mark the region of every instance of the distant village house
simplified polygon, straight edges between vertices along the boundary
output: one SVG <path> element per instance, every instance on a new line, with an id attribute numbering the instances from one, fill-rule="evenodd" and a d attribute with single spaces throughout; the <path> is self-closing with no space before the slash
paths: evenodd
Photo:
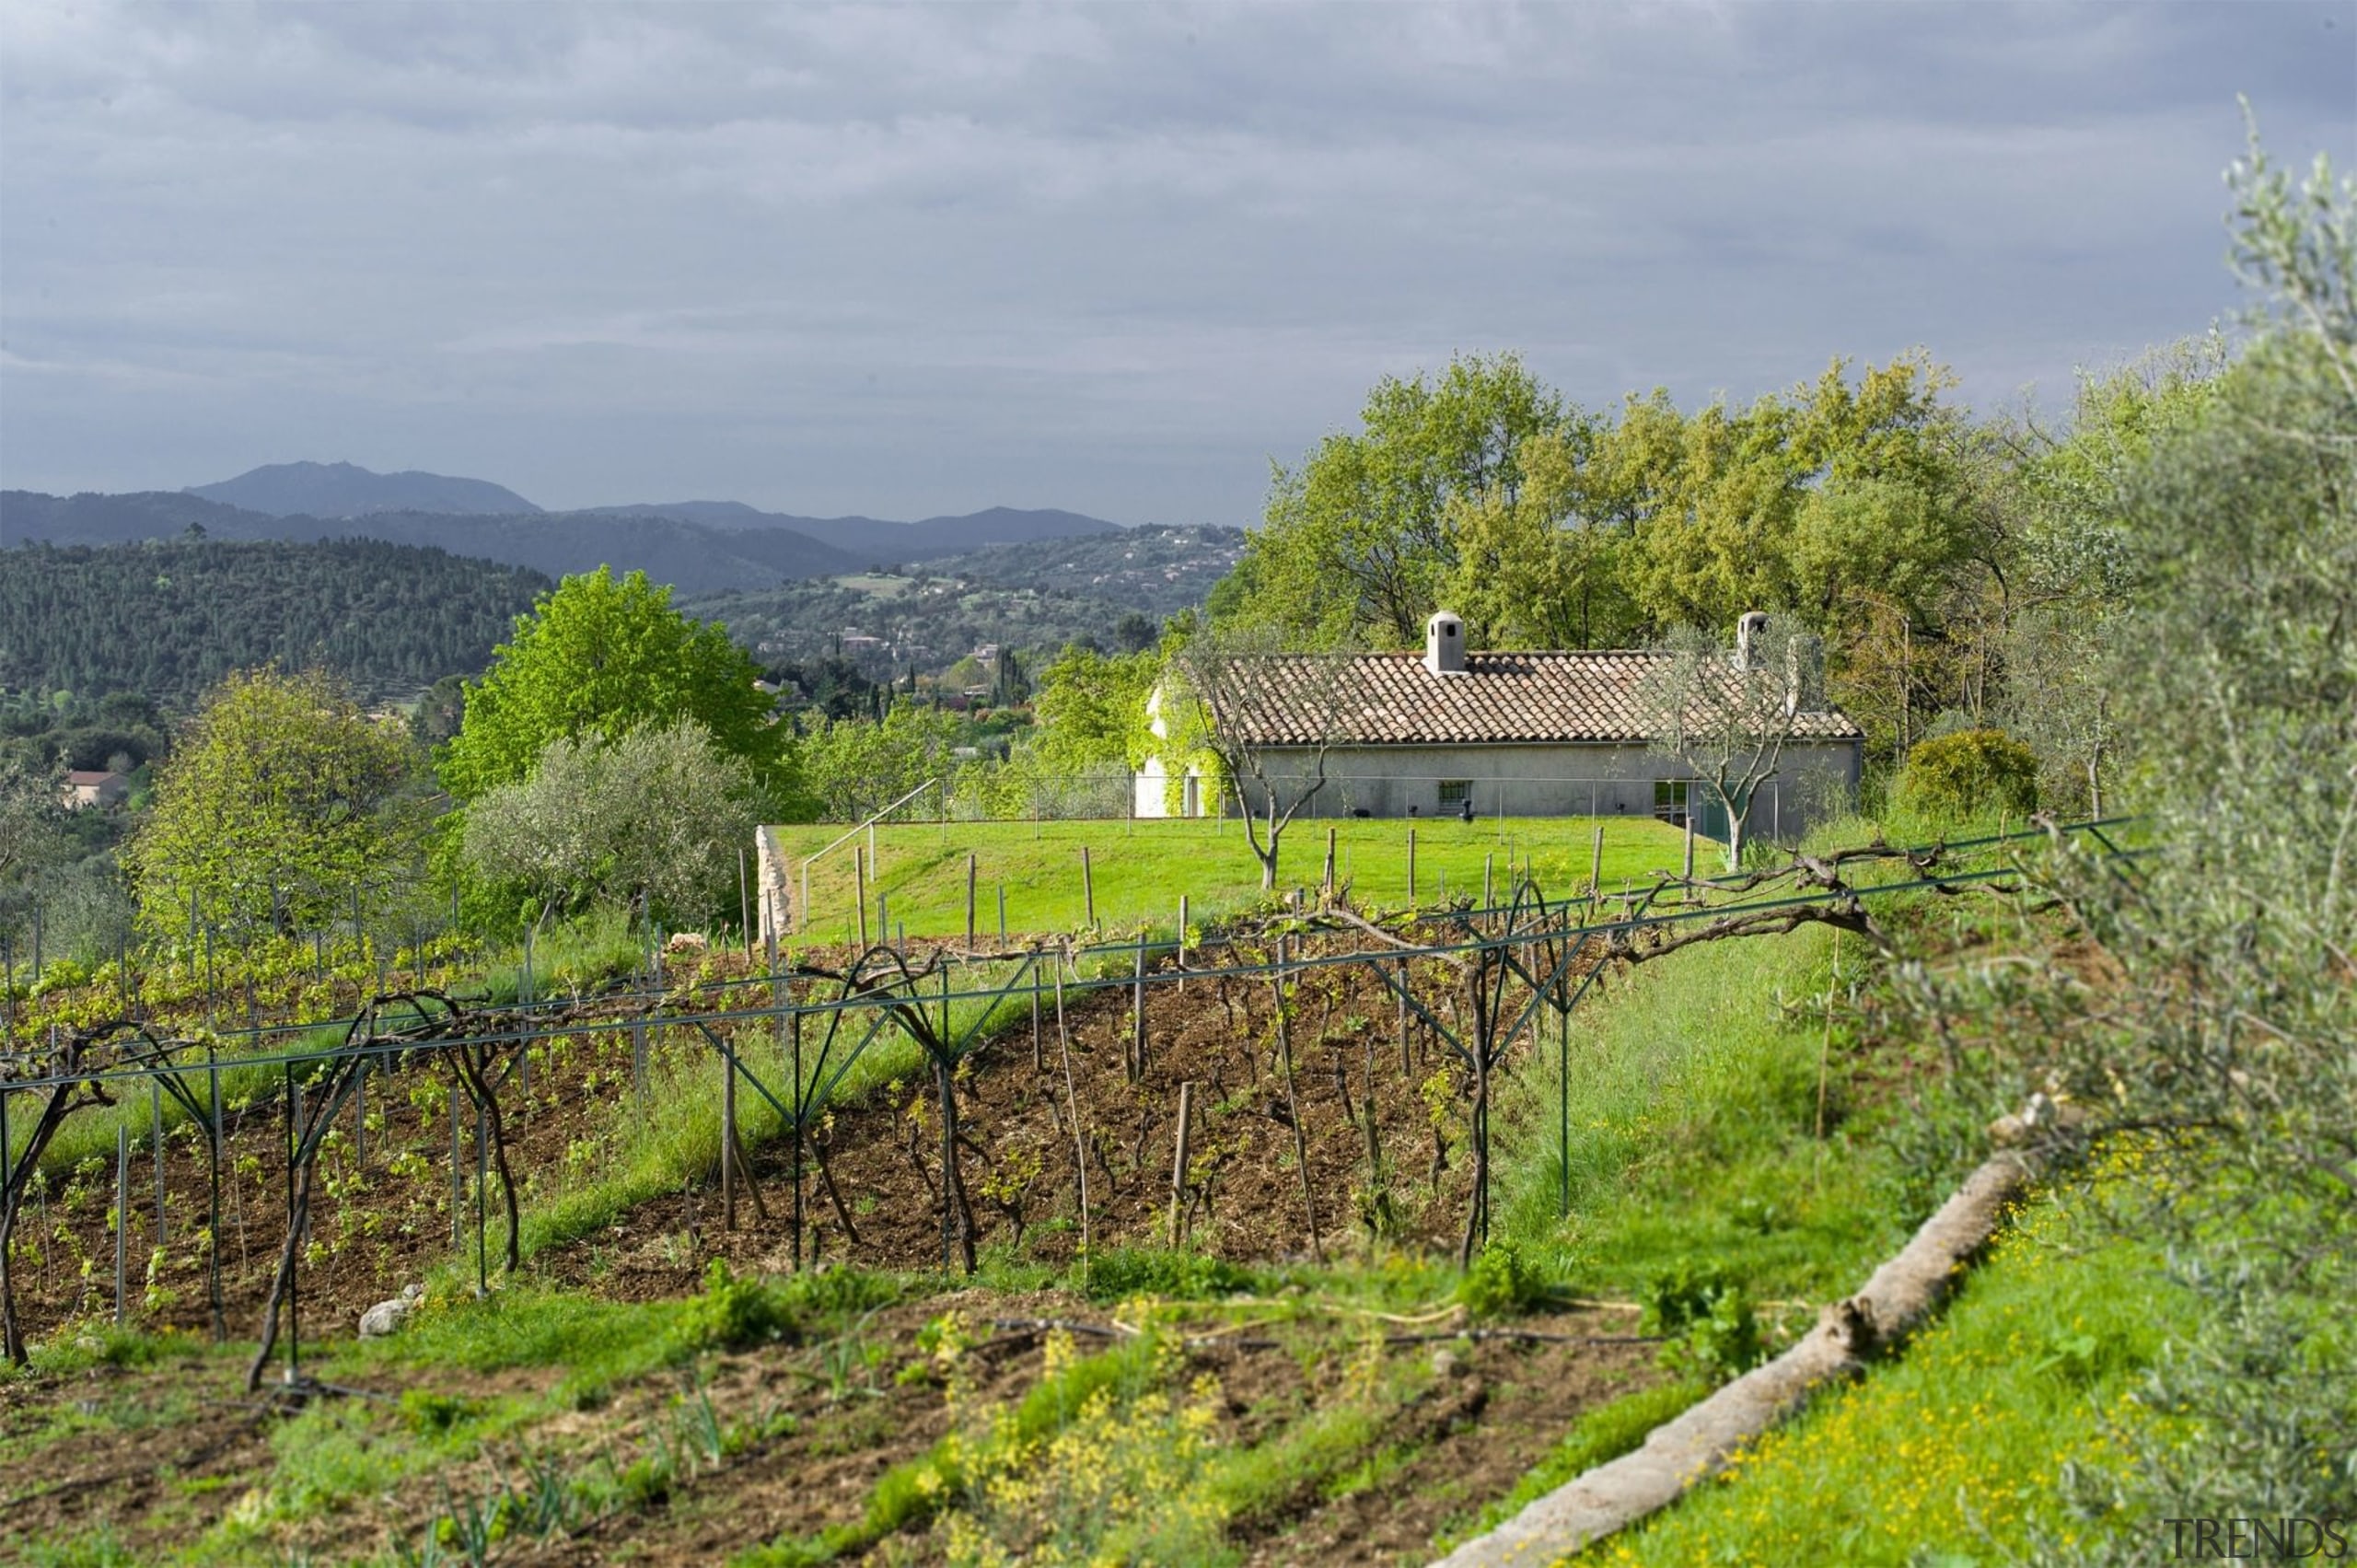
<path id="1" fill-rule="evenodd" d="M 69 809 L 105 808 L 120 805 L 127 799 L 131 786 L 129 779 L 115 771 L 75 771 L 68 772 L 61 795 L 62 803 Z"/>

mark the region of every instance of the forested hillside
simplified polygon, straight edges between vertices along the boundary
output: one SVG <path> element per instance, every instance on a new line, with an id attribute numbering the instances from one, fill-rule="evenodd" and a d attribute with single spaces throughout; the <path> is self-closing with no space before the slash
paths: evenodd
<path id="1" fill-rule="evenodd" d="M 171 705 L 186 705 L 228 671 L 266 662 L 322 663 L 371 697 L 406 695 L 449 673 L 480 671 L 520 612 L 552 584 L 540 573 L 427 549 L 366 540 L 296 542 L 183 539 L 92 548 L 29 545 L 0 552 L 0 686 L 92 694 L 134 691 Z"/>

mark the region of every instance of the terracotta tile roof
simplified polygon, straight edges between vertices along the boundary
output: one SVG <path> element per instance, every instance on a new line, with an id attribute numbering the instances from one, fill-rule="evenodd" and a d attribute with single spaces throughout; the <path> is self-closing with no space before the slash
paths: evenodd
<path id="1" fill-rule="evenodd" d="M 1462 674 L 1432 675 L 1418 654 L 1282 655 L 1246 660 L 1221 720 L 1246 745 L 1314 745 L 1332 711 L 1345 744 L 1402 745 L 1565 742 L 1643 743 L 1647 738 L 1640 695 L 1647 673 L 1671 656 L 1642 651 L 1468 653 Z M 1804 713 L 1795 726 L 1794 738 L 1842 740 L 1863 738 L 1857 725 L 1838 711 Z"/>

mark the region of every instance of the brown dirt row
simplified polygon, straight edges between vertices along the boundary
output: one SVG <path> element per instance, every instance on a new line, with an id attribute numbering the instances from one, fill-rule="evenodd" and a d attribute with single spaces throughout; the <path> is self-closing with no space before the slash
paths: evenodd
<path id="1" fill-rule="evenodd" d="M 542 1542 L 510 1539 L 501 1561 L 560 1564 L 708 1564 L 757 1542 L 855 1520 L 885 1470 L 924 1451 L 946 1430 L 950 1414 L 935 1386 L 893 1376 L 916 1359 L 914 1331 L 932 1315 L 958 1305 L 972 1317 L 1095 1317 L 1086 1305 L 1065 1295 L 1010 1296 L 975 1291 L 879 1312 L 860 1335 L 885 1353 L 842 1393 L 830 1387 L 821 1346 L 774 1346 L 717 1359 L 695 1391 L 726 1424 L 792 1417 L 787 1430 L 714 1466 L 691 1463 L 664 1497 Z M 268 1517 L 280 1416 L 235 1394 L 236 1369 L 219 1357 L 192 1358 L 135 1370 L 104 1369 L 0 1390 L 0 1442 L 17 1459 L 0 1478 L 0 1539 L 56 1544 L 104 1529 L 136 1561 L 186 1543 L 232 1513 Z M 1422 1562 L 1436 1532 L 1511 1487 L 1582 1411 L 1654 1376 L 1642 1347 L 1483 1342 L 1454 1352 L 1459 1364 L 1399 1405 L 1353 1472 L 1303 1488 L 1235 1530 L 1250 1563 Z M 492 1443 L 484 1455 L 398 1478 L 325 1514 L 268 1528 L 272 1555 L 332 1562 L 373 1560 L 457 1504 L 490 1495 L 517 1474 L 519 1449 L 560 1457 L 569 1475 L 621 1466 L 657 1448 L 687 1387 L 679 1377 L 656 1376 L 624 1388 L 593 1409 L 563 1411 Z M 1202 1348 L 1189 1359 L 1219 1379 L 1224 1403 L 1217 1435 L 1223 1445 L 1251 1445 L 1341 1392 L 1356 1330 L 1329 1323 L 1287 1330 L 1284 1348 Z M 976 1398 L 986 1404 L 1017 1399 L 1039 1375 L 1039 1336 L 1008 1332 L 972 1352 Z M 493 1393 L 531 1394 L 555 1383 L 559 1368 L 491 1375 L 419 1373 L 418 1387 L 479 1400 Z M 394 1406 L 354 1400 L 337 1406 L 332 1424 L 364 1446 L 401 1425 Z M 1533 1326 L 1565 1333 L 1611 1332 L 1613 1323 L 1568 1315 Z M 1399 1346 L 1393 1365 L 1430 1358 L 1429 1346 Z M 912 1543 L 902 1539 L 874 1554 L 904 1562 Z"/>

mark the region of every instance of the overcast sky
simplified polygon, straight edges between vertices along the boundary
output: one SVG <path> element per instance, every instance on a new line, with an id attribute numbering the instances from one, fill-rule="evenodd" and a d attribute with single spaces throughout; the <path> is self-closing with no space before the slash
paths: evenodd
<path id="1" fill-rule="evenodd" d="M 2074 366 L 2108 363 L 2232 313 L 2220 171 L 2241 148 L 2240 92 L 2278 155 L 2357 164 L 2357 2 L 2222 6 L 111 6 L 12 0 L 0 8 L 0 483 L 52 491 L 177 488 L 297 458 L 486 477 L 551 506 L 720 497 L 796 513 L 912 517 L 998 505 L 1071 507 L 1127 523 L 1255 520 L 1269 469 L 1353 418 L 1376 377 L 1445 366 L 1453 351 L 1518 349 L 1538 376 L 1586 405 L 1663 384 L 1683 402 L 1752 395 L 1812 376 L 1835 354 L 1876 360 L 1920 343 L 1957 371 L 1974 405 L 2066 401 Z"/>

